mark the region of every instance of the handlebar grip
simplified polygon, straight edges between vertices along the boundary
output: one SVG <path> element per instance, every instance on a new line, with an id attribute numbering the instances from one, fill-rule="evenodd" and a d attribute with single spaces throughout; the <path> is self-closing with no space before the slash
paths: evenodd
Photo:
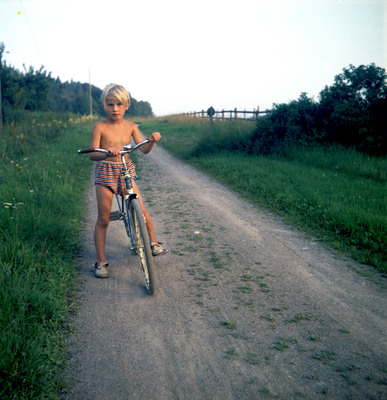
<path id="1" fill-rule="evenodd" d="M 88 153 L 95 152 L 95 148 L 88 148 L 86 149 L 82 149 L 78 150 L 78 153 L 82 154 L 84 153 Z"/>

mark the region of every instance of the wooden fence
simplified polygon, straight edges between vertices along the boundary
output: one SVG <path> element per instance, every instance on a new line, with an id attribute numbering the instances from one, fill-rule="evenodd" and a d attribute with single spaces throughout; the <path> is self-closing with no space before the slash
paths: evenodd
<path id="1" fill-rule="evenodd" d="M 263 111 L 259 111 L 259 105 L 257 110 L 249 111 L 243 110 L 245 111 L 238 111 L 236 107 L 234 110 L 230 110 L 214 111 L 213 118 L 218 120 L 233 119 L 255 120 L 258 119 L 260 114 L 266 114 L 269 110 Z M 198 111 L 183 113 L 178 115 L 186 116 L 204 118 L 209 118 L 208 112 L 204 110 L 197 112 Z"/>

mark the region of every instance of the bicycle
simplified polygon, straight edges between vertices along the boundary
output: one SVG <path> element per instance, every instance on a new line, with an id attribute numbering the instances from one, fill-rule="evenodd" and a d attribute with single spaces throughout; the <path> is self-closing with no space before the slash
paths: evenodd
<path id="1" fill-rule="evenodd" d="M 122 172 L 125 178 L 126 192 L 122 196 L 116 195 L 119 210 L 111 212 L 110 217 L 110 221 L 123 220 L 126 232 L 131 242 L 131 250 L 134 250 L 139 257 L 145 284 L 146 291 L 151 295 L 155 294 L 156 286 L 153 259 L 150 242 L 145 220 L 137 194 L 134 193 L 125 155 L 129 154 L 148 142 L 148 140 L 144 140 L 132 148 L 131 144 L 125 145 L 123 150 L 120 151 L 123 167 Z M 81 154 L 95 152 L 105 153 L 108 156 L 113 156 L 107 150 L 96 148 L 88 148 L 77 151 Z"/>

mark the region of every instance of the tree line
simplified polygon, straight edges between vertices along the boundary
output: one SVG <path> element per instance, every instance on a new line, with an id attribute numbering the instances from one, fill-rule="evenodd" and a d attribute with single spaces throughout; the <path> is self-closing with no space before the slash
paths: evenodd
<path id="1" fill-rule="evenodd" d="M 2 57 L 4 50 L 4 44 L 0 42 L 0 61 L 1 87 L 3 114 L 3 118 L 7 120 L 7 113 L 13 110 L 46 111 L 50 111 L 62 113 L 69 112 L 84 115 L 90 114 L 90 85 L 87 83 L 73 82 L 63 82 L 58 78 L 55 79 L 42 67 L 36 70 L 32 66 L 28 68 L 23 64 L 23 70 L 17 69 L 3 61 Z M 145 101 L 138 101 L 131 96 L 131 104 L 126 114 L 128 116 L 143 117 L 154 116 L 150 103 Z M 91 97 L 93 114 L 102 115 L 106 115 L 101 103 L 102 90 L 91 84 Z"/>
<path id="2" fill-rule="evenodd" d="M 49 106 L 52 111 L 61 112 L 67 111 L 82 114 L 90 114 L 90 87 L 88 83 L 72 82 L 61 82 L 58 77 L 54 82 L 51 93 L 51 97 Z M 130 99 L 131 103 L 129 108 L 126 113 L 127 116 L 143 117 L 154 116 L 150 103 L 143 101 L 138 101 L 130 95 Z M 94 114 L 101 115 L 105 114 L 101 101 L 102 90 L 99 88 L 91 85 L 92 109 Z"/>

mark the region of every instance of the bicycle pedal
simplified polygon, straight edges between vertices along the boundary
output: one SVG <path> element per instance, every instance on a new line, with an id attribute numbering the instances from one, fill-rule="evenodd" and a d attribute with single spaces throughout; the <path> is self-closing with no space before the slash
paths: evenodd
<path id="1" fill-rule="evenodd" d="M 110 221 L 122 220 L 123 218 L 123 214 L 119 211 L 114 211 L 110 213 Z"/>

